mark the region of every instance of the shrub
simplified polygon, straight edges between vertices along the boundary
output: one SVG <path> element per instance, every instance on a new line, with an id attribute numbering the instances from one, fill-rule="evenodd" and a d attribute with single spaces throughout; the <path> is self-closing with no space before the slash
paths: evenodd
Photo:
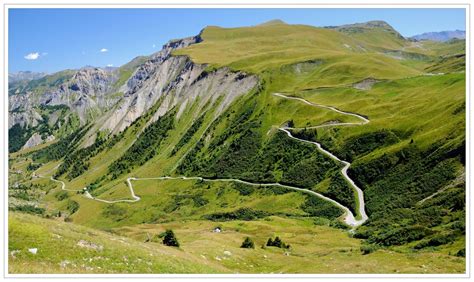
<path id="1" fill-rule="evenodd" d="M 361 253 L 362 251 L 362 255 L 366 255 L 371 253 L 375 251 L 376 249 L 377 251 L 377 246 L 371 245 L 363 245 L 360 248 Z"/>
<path id="2" fill-rule="evenodd" d="M 180 245 L 173 231 L 171 230 L 166 230 L 162 241 L 164 245 L 169 246 L 175 247 L 179 247 Z"/>
<path id="3" fill-rule="evenodd" d="M 43 208 L 36 207 L 32 205 L 21 205 L 11 208 L 10 209 L 10 210 L 23 212 L 32 214 L 36 214 L 43 215 L 45 211 L 45 209 Z"/>
<path id="4" fill-rule="evenodd" d="M 321 199 L 316 196 L 310 195 L 306 195 L 306 201 L 301 205 L 301 209 L 307 213 L 312 216 L 325 217 L 323 218 L 334 219 L 338 217 L 343 214 L 342 210 L 325 200 Z"/>
<path id="5" fill-rule="evenodd" d="M 245 196 L 247 196 L 253 193 L 255 188 L 250 185 L 236 182 L 234 182 L 232 186 L 232 187 L 238 191 L 240 195 Z"/>
<path id="6" fill-rule="evenodd" d="M 204 216 L 205 220 L 206 219 L 214 221 L 219 221 L 240 220 L 244 220 L 248 221 L 264 217 L 270 215 L 270 214 L 264 211 L 256 210 L 254 210 L 250 208 L 241 208 L 232 212 L 216 213 Z"/>
<path id="7" fill-rule="evenodd" d="M 334 220 L 330 222 L 329 226 L 332 227 L 345 230 L 349 229 L 350 227 L 346 224 L 338 220 Z"/>
<path id="8" fill-rule="evenodd" d="M 456 253 L 457 258 L 458 257 L 465 257 L 465 248 L 460 250 Z"/>
<path id="9" fill-rule="evenodd" d="M 103 209 L 102 214 L 105 217 L 112 219 L 116 221 L 119 221 L 125 218 L 127 214 L 127 210 L 123 207 L 119 205 L 115 204 L 110 204 L 112 205 L 108 205 Z"/>
<path id="10" fill-rule="evenodd" d="M 58 192 L 55 196 L 55 198 L 59 201 L 61 201 L 67 198 L 69 197 L 67 196 L 69 196 L 67 191 L 62 190 Z"/>
<path id="11" fill-rule="evenodd" d="M 67 206 L 67 210 L 69 211 L 70 215 L 74 214 L 79 208 L 80 207 L 78 202 L 71 200 L 69 200 Z"/>
<path id="12" fill-rule="evenodd" d="M 250 248 L 254 249 L 255 247 L 254 242 L 248 237 L 246 237 L 241 246 L 241 248 Z"/>

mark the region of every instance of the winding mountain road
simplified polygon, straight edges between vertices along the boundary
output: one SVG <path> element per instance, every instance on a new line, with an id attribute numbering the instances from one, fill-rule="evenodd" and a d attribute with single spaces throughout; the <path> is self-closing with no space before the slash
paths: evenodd
<path id="1" fill-rule="evenodd" d="M 343 176 L 356 192 L 358 197 L 357 201 L 358 205 L 357 210 L 360 216 L 356 217 L 349 208 L 330 198 L 311 190 L 278 183 L 254 183 L 239 179 L 230 178 L 222 179 L 212 179 L 200 177 L 187 177 L 183 176 L 173 177 L 168 176 L 141 178 L 129 177 L 126 181 L 133 199 L 111 200 L 105 200 L 94 197 L 88 192 L 86 188 L 79 190 L 66 189 L 63 181 L 58 180 L 51 176 L 50 180 L 61 183 L 61 189 L 68 191 L 84 191 L 84 196 L 90 199 L 109 204 L 125 202 L 131 203 L 139 201 L 141 198 L 135 194 L 131 181 L 150 180 L 194 180 L 210 182 L 236 182 L 257 187 L 276 186 L 301 192 L 313 195 L 332 203 L 344 211 L 344 222 L 348 225 L 354 228 L 364 223 L 368 218 L 365 209 L 365 205 L 363 192 L 346 173 L 351 164 L 348 162 L 340 159 L 336 156 L 323 148 L 320 143 L 315 142 L 302 139 L 293 136 L 290 130 L 301 129 L 304 128 L 294 128 L 285 126 L 277 128 L 288 135 L 288 137 L 299 141 L 315 145 L 318 150 L 330 158 L 345 165 L 340 169 Z M 321 105 L 310 102 L 302 98 L 289 96 L 279 93 L 275 93 L 272 95 L 285 99 L 297 100 L 311 106 L 328 109 L 342 114 L 352 116 L 361 120 L 360 122 L 348 123 L 333 123 L 310 127 L 305 128 L 318 128 L 332 126 L 346 126 L 363 125 L 369 123 L 368 119 L 359 114 L 343 111 L 331 106 Z"/>

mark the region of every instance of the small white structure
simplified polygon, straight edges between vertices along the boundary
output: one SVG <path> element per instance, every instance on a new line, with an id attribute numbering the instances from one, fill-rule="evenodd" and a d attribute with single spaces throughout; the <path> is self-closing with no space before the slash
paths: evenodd
<path id="1" fill-rule="evenodd" d="M 36 248 L 29 248 L 28 251 L 33 254 L 37 254 L 38 249 Z"/>

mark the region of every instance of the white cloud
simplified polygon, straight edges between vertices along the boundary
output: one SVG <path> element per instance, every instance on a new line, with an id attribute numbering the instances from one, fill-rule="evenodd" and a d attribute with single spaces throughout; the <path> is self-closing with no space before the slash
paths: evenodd
<path id="1" fill-rule="evenodd" d="M 40 56 L 41 55 L 37 52 L 33 52 L 35 53 L 30 53 L 24 56 L 25 59 L 30 60 L 35 60 L 39 58 Z"/>
<path id="2" fill-rule="evenodd" d="M 108 49 L 104 48 L 100 49 L 100 52 L 105 53 L 103 52 L 108 52 Z"/>
<path id="3" fill-rule="evenodd" d="M 107 64 L 107 67 L 113 67 L 115 65 L 111 64 Z"/>
<path id="4" fill-rule="evenodd" d="M 45 56 L 49 54 L 46 52 L 44 52 L 40 55 Z"/>
<path id="5" fill-rule="evenodd" d="M 152 48 L 155 48 L 157 46 L 154 44 L 153 43 Z"/>

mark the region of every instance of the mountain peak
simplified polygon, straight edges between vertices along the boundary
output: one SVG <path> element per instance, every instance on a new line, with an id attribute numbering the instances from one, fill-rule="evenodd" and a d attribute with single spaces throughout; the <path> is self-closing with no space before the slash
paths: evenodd
<path id="1" fill-rule="evenodd" d="M 350 24 L 338 26 L 327 26 L 323 28 L 334 29 L 341 32 L 349 34 L 357 34 L 371 32 L 376 31 L 380 31 L 385 32 L 394 36 L 399 40 L 404 40 L 404 37 L 389 24 L 382 20 L 374 20 L 370 21 L 359 23 Z"/>
<path id="2" fill-rule="evenodd" d="M 265 26 L 276 25 L 287 24 L 287 23 L 279 19 L 274 19 L 260 24 L 257 26 Z"/>

